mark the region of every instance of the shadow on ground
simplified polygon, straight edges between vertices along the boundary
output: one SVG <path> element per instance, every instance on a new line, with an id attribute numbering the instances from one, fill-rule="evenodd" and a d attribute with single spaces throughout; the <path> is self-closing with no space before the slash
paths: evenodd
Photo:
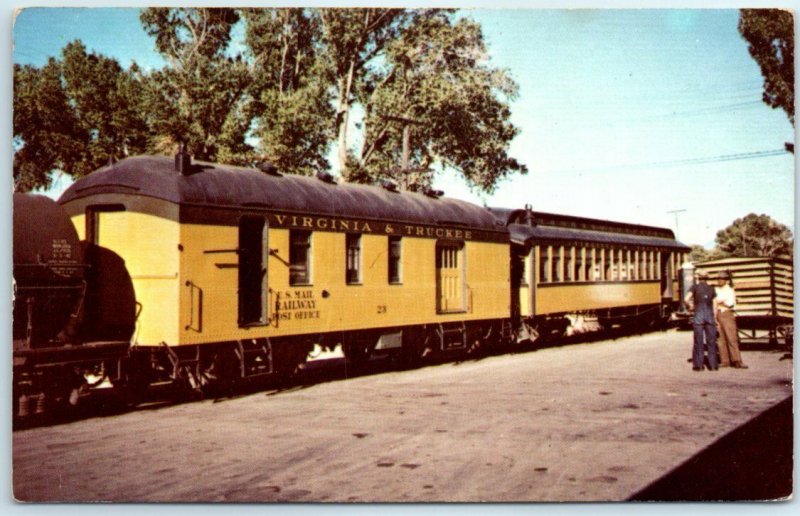
<path id="1" fill-rule="evenodd" d="M 631 497 L 628 501 L 752 501 L 784 499 L 792 494 L 793 432 L 792 396 L 726 435 L 663 477 Z"/>

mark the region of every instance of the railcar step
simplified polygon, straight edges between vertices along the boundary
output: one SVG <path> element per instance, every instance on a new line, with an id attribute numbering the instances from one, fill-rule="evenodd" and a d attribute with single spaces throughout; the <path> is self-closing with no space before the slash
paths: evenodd
<path id="1" fill-rule="evenodd" d="M 240 361 L 240 370 L 242 378 L 246 378 L 271 374 L 274 370 L 271 343 L 266 339 L 251 339 L 238 341 L 237 354 Z"/>
<path id="2" fill-rule="evenodd" d="M 467 345 L 466 333 L 466 326 L 462 324 L 458 326 L 443 327 L 441 324 L 437 330 L 438 336 L 440 340 L 440 346 L 443 351 L 451 351 L 465 349 Z"/>

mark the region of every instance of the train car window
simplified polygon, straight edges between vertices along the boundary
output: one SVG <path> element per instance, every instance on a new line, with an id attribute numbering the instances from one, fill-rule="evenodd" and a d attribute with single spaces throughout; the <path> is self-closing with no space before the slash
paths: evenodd
<path id="1" fill-rule="evenodd" d="M 617 249 L 610 249 L 609 253 L 611 257 L 612 263 L 611 271 L 612 281 L 618 281 L 620 278 L 620 271 L 619 254 Z"/>
<path id="2" fill-rule="evenodd" d="M 640 252 L 638 249 L 632 251 L 633 254 L 631 266 L 632 267 L 631 278 L 635 280 L 639 280 L 639 256 Z"/>
<path id="3" fill-rule="evenodd" d="M 397 236 L 388 236 L 388 280 L 390 284 L 401 284 L 401 258 L 402 246 L 401 237 Z"/>
<path id="4" fill-rule="evenodd" d="M 669 262 L 669 277 L 671 278 L 675 278 L 677 269 L 676 266 L 676 255 L 671 252 L 667 254 Z"/>
<path id="5" fill-rule="evenodd" d="M 621 281 L 627 281 L 627 266 L 626 251 L 621 249 L 618 252 L 618 265 L 619 275 L 618 279 Z"/>
<path id="6" fill-rule="evenodd" d="M 648 251 L 648 278 L 652 280 L 656 278 L 656 253 L 652 251 Z"/>
<path id="7" fill-rule="evenodd" d="M 609 249 L 604 251 L 604 258 L 605 262 L 604 267 L 604 279 L 607 281 L 612 281 L 616 279 L 615 275 L 614 264 L 614 249 Z"/>
<path id="8" fill-rule="evenodd" d="M 594 257 L 594 281 L 603 281 L 603 249 L 599 248 L 595 248 L 593 251 Z"/>
<path id="9" fill-rule="evenodd" d="M 585 248 L 581 247 L 576 249 L 576 254 L 575 258 L 574 267 L 573 277 L 574 281 L 581 281 L 584 279 L 583 274 L 583 265 L 585 258 Z"/>
<path id="10" fill-rule="evenodd" d="M 532 250 L 528 254 L 517 256 L 515 253 L 514 258 L 517 262 L 519 269 L 519 278 L 520 286 L 529 286 L 528 279 L 529 261 L 531 256 Z"/>
<path id="11" fill-rule="evenodd" d="M 562 281 L 561 269 L 562 263 L 563 247 L 553 247 L 551 266 L 551 277 L 552 282 L 558 282 Z"/>
<path id="12" fill-rule="evenodd" d="M 660 279 L 661 277 L 660 264 L 660 253 L 654 251 L 653 254 L 653 259 L 654 279 Z"/>
<path id="13" fill-rule="evenodd" d="M 648 280 L 647 273 L 647 263 L 648 259 L 647 255 L 647 251 L 640 251 L 640 259 L 639 266 L 640 264 L 640 269 L 639 280 Z"/>
<path id="14" fill-rule="evenodd" d="M 239 236 L 238 255 L 239 259 L 238 276 L 238 321 L 241 326 L 267 324 L 267 304 L 265 296 L 267 289 L 266 283 L 267 279 L 265 264 L 265 221 L 264 217 L 248 216 L 243 216 L 239 224 Z"/>
<path id="15" fill-rule="evenodd" d="M 549 282 L 550 276 L 550 259 L 551 247 L 548 246 L 540 248 L 539 275 L 539 283 L 545 283 Z"/>
<path id="16" fill-rule="evenodd" d="M 361 281 L 361 234 L 346 234 L 346 280 L 347 284 L 359 284 Z"/>
<path id="17" fill-rule="evenodd" d="M 670 279 L 675 277 L 675 256 L 673 253 L 669 253 L 668 255 L 667 253 L 668 259 L 668 271 Z"/>
<path id="18" fill-rule="evenodd" d="M 657 252 L 655 254 L 655 262 L 654 262 L 656 279 L 662 279 L 663 276 L 662 271 L 661 253 Z"/>
<path id="19" fill-rule="evenodd" d="M 627 279 L 630 281 L 634 279 L 635 266 L 633 259 L 633 251 L 629 250 L 627 252 L 627 260 L 628 264 Z"/>
<path id="20" fill-rule="evenodd" d="M 574 281 L 575 277 L 574 272 L 574 263 L 575 261 L 574 257 L 575 251 L 575 246 L 570 246 L 565 248 L 565 256 L 564 273 L 564 277 L 565 281 Z"/>
<path id="21" fill-rule="evenodd" d="M 310 267 L 311 249 L 311 232 L 306 230 L 290 230 L 290 265 L 289 269 L 290 275 L 289 281 L 290 285 L 307 285 L 311 283 Z"/>
<path id="22" fill-rule="evenodd" d="M 651 279 L 658 279 L 657 260 L 657 254 L 655 251 L 651 251 L 650 255 L 651 263 L 650 265 L 651 269 Z"/>
<path id="23" fill-rule="evenodd" d="M 593 281 L 594 277 L 594 249 L 585 248 L 584 276 L 585 281 Z"/>

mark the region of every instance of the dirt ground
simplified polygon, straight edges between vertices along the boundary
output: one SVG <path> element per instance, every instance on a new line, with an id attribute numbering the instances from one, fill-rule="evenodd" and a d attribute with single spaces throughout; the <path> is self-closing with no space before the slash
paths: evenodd
<path id="1" fill-rule="evenodd" d="M 773 351 L 744 351 L 749 370 L 691 371 L 689 333 L 672 331 L 404 370 L 392 370 L 342 379 L 351 376 L 340 358 L 312 365 L 335 372 L 300 388 L 244 394 L 238 397 L 140 409 L 130 412 L 13 432 L 13 484 L 17 501 L 243 502 L 600 501 L 625 500 L 758 415 L 792 396 L 792 361 Z"/>

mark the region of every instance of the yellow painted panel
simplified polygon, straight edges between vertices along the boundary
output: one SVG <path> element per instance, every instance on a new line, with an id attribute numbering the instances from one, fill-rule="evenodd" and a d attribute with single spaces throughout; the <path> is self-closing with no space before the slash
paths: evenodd
<path id="1" fill-rule="evenodd" d="M 236 252 L 238 245 L 238 226 L 211 226 L 183 224 L 181 228 L 181 242 L 183 250 L 180 254 L 181 271 L 179 287 L 180 291 L 180 317 L 179 321 L 180 341 L 176 344 L 189 344 L 202 342 L 231 340 L 259 336 L 246 329 L 238 329 L 238 256 Z"/>
<path id="2" fill-rule="evenodd" d="M 174 277 L 178 270 L 178 241 L 179 227 L 177 223 L 163 218 L 137 212 L 118 211 L 114 212 L 100 212 L 96 214 L 99 218 L 99 233 L 98 244 L 115 251 L 122 256 L 132 277 L 150 276 L 167 276 Z"/>
<path id="3" fill-rule="evenodd" d="M 621 283 L 609 284 L 596 283 L 586 284 L 557 285 L 538 287 L 536 295 L 536 310 L 537 314 L 557 313 L 590 310 L 609 307 L 618 307 L 660 303 L 660 285 L 657 281 L 646 283 L 635 283 L 625 284 Z"/>
<path id="4" fill-rule="evenodd" d="M 467 242 L 465 245 L 467 265 L 467 304 L 473 317 L 478 319 L 505 318 L 509 317 L 510 303 L 510 283 L 509 250 L 507 244 L 498 244 L 483 242 Z"/>
<path id="5" fill-rule="evenodd" d="M 538 264 L 540 250 L 539 246 L 534 246 L 525 258 L 525 270 L 527 285 L 520 288 L 520 315 L 525 317 L 534 315 L 534 308 L 531 304 L 532 286 L 537 284 L 539 272 L 539 268 Z"/>
<path id="6" fill-rule="evenodd" d="M 77 232 L 78 236 L 80 240 L 86 240 L 85 229 L 85 214 L 81 214 L 72 217 L 71 220 Z"/>
<path id="7" fill-rule="evenodd" d="M 524 286 L 520 288 L 520 315 L 525 316 L 531 315 L 530 296 L 530 286 Z"/>
<path id="8" fill-rule="evenodd" d="M 203 253 L 209 250 L 234 250 L 238 244 L 238 227 L 183 225 L 181 239 L 184 249 L 181 255 L 181 343 L 185 344 L 261 337 L 320 333 L 427 323 L 507 317 L 510 292 L 508 282 L 508 246 L 503 244 L 465 242 L 467 312 L 448 314 L 436 314 L 436 295 L 435 240 L 404 237 L 401 244 L 401 284 L 388 284 L 388 240 L 387 236 L 363 234 L 361 241 L 361 284 L 347 285 L 345 279 L 346 255 L 344 233 L 314 232 L 311 238 L 311 285 L 289 285 L 289 229 L 268 229 L 268 243 L 271 253 L 267 263 L 269 325 L 244 328 L 238 326 L 238 256 L 232 252 Z M 198 304 L 198 295 L 202 290 L 202 310 Z M 203 322 L 198 321 L 201 310 Z"/>
<path id="9" fill-rule="evenodd" d="M 178 337 L 178 276 L 179 264 L 177 251 L 179 226 L 176 221 L 132 211 L 99 212 L 99 245 L 109 249 L 121 256 L 133 281 L 137 302 L 142 304 L 134 338 L 141 345 L 156 345 L 163 341 L 170 343 L 176 342 Z M 84 237 L 85 215 L 76 215 L 72 219 L 82 238 Z M 177 207 L 172 214 L 177 221 Z"/>

